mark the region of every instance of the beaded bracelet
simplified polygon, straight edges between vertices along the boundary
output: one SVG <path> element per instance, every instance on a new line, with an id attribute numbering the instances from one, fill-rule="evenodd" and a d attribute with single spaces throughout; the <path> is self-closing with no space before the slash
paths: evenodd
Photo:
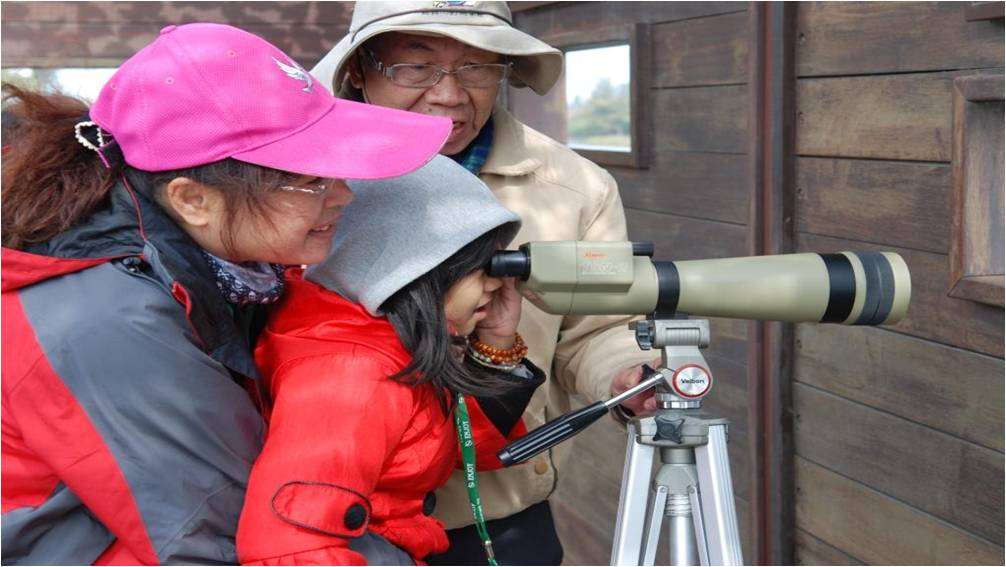
<path id="1" fill-rule="evenodd" d="M 517 368 L 520 363 L 506 364 L 495 364 L 487 357 L 469 348 L 466 351 L 466 356 L 475 363 L 481 366 L 491 369 L 510 373 Z"/>
<path id="2" fill-rule="evenodd" d="M 473 334 L 469 339 L 469 350 L 479 354 L 487 361 L 492 364 L 503 365 L 515 364 L 520 362 L 527 354 L 528 348 L 520 334 L 516 332 L 514 346 L 508 349 L 500 349 L 483 343 Z"/>

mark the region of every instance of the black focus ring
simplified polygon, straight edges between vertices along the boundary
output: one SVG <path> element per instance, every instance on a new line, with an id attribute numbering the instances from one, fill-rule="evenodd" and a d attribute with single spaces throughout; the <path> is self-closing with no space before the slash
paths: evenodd
<path id="1" fill-rule="evenodd" d="M 866 290 L 863 310 L 853 325 L 879 325 L 888 317 L 893 305 L 895 293 L 894 275 L 888 259 L 878 252 L 861 252 L 856 254 L 863 266 L 866 282 Z"/>
<path id="2" fill-rule="evenodd" d="M 657 275 L 658 291 L 658 296 L 655 311 L 661 313 L 665 313 L 669 314 L 677 311 L 680 297 L 680 283 L 678 271 L 673 262 L 657 261 L 653 263 Z"/>
<path id="3" fill-rule="evenodd" d="M 819 254 L 825 264 L 829 280 L 829 296 L 827 308 L 820 321 L 826 323 L 841 323 L 848 319 L 854 307 L 857 289 L 855 275 L 851 262 L 844 254 L 835 253 L 833 254 Z"/>

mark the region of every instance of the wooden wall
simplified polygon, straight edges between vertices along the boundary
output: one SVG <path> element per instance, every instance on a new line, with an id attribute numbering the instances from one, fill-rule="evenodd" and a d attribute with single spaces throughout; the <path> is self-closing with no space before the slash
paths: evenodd
<path id="1" fill-rule="evenodd" d="M 797 324 L 792 396 L 795 419 L 796 561 L 805 564 L 1003 564 L 1004 422 L 1003 308 L 947 297 L 951 237 L 952 80 L 961 75 L 1002 70 L 1004 20 L 966 21 L 967 3 L 799 3 L 796 21 L 796 75 L 795 240 L 798 251 L 895 250 L 906 259 L 913 275 L 913 295 L 907 318 L 895 327 L 882 329 Z"/>
<path id="2" fill-rule="evenodd" d="M 784 219 L 783 252 L 893 249 L 905 258 L 913 274 L 913 298 L 906 320 L 886 329 L 800 324 L 782 335 L 780 359 L 789 378 L 785 392 L 769 393 L 787 404 L 778 415 L 765 413 L 758 395 L 758 372 L 747 373 L 759 346 L 746 344 L 751 328 L 738 321 L 715 320 L 708 360 L 719 382 L 706 406 L 732 420 L 730 451 L 746 562 L 780 562 L 789 557 L 801 564 L 999 564 L 1003 562 L 1004 424 L 1003 307 L 949 297 L 952 208 L 953 78 L 966 74 L 1002 72 L 1003 19 L 967 21 L 969 3 L 799 3 L 791 10 L 788 32 L 780 34 L 793 58 L 785 102 L 771 126 L 794 134 L 785 156 L 782 203 L 793 208 L 770 212 Z M 752 3 L 582 3 L 544 3 L 516 14 L 519 27 L 546 40 L 580 34 L 586 44 L 609 26 L 650 23 L 649 168 L 607 167 L 619 183 L 633 239 L 655 241 L 661 259 L 713 258 L 746 254 L 758 228 L 750 224 L 762 203 L 752 203 L 749 175 L 758 156 L 748 154 L 764 133 L 748 122 L 759 111 L 750 78 L 785 62 L 774 60 L 756 70 L 751 45 L 759 45 Z M 577 450 L 572 474 L 564 475 L 553 500 L 570 564 L 606 563 L 610 548 L 625 441 L 619 428 L 604 422 L 573 441 Z M 763 506 L 770 497 L 759 484 L 771 466 L 790 493 L 773 503 L 795 507 L 779 516 L 792 525 L 773 525 Z M 764 460 L 766 435 L 790 443 L 787 462 Z M 548 119 L 527 111 L 520 115 L 548 130 Z M 516 111 L 527 110 L 527 96 L 512 97 Z M 562 111 L 557 101 L 547 101 L 546 112 Z M 762 426 L 765 416 L 778 419 L 769 431 Z"/>
<path id="3" fill-rule="evenodd" d="M 572 2 L 548 4 L 516 13 L 516 26 L 544 40 L 575 35 L 587 43 L 613 27 L 650 23 L 651 87 L 644 98 L 649 104 L 648 132 L 651 145 L 649 168 L 606 167 L 618 181 L 632 239 L 654 241 L 658 260 L 682 260 L 746 255 L 748 204 L 746 177 L 747 48 L 748 4 L 743 2 Z M 573 440 L 576 454 L 562 475 L 552 501 L 569 564 L 607 564 L 610 555 L 626 441 L 624 431 L 608 420 L 603 420 Z M 731 420 L 729 449 L 745 558 L 756 557 L 750 493 L 755 479 L 750 455 L 752 431 L 748 424 L 746 352 L 747 325 L 743 321 L 712 320 L 712 345 L 705 353 L 717 383 L 704 407 Z M 548 130 L 533 113 L 517 111 L 520 116 Z"/>
<path id="4" fill-rule="evenodd" d="M 232 24 L 257 34 L 278 46 L 304 66 L 310 68 L 346 33 L 352 13 L 352 2 L 37 2 L 4 1 L 2 10 L 2 67 L 114 67 L 154 39 L 161 28 L 169 24 L 179 24 L 199 21 Z"/>

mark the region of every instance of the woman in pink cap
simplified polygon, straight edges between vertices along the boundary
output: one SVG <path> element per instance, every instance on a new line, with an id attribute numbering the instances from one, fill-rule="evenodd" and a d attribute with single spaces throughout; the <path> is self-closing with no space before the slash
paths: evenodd
<path id="1" fill-rule="evenodd" d="M 352 195 L 342 179 L 377 179 L 407 174 L 435 156 L 450 132 L 451 121 L 338 100 L 280 50 L 257 37 L 227 25 L 195 24 L 163 29 L 159 38 L 121 65 L 91 108 L 73 99 L 6 88 L 5 103 L 16 124 L 8 130 L 2 177 L 3 440 L 2 561 L 11 564 L 236 563 L 234 536 L 251 465 L 261 449 L 264 425 L 260 416 L 258 374 L 249 348 L 261 305 L 275 301 L 283 291 L 282 265 L 318 263 L 328 255 L 335 224 Z"/>

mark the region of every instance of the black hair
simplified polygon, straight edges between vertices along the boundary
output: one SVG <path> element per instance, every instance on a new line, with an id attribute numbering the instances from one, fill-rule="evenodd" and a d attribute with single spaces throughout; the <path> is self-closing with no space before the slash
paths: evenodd
<path id="1" fill-rule="evenodd" d="M 428 383 L 433 386 L 442 407 L 446 410 L 452 406 L 453 400 L 448 398 L 448 392 L 484 396 L 495 396 L 506 390 L 507 382 L 491 372 L 480 369 L 473 364 L 458 360 L 457 350 L 464 347 L 464 337 L 451 337 L 444 311 L 444 297 L 450 287 L 465 276 L 486 267 L 493 254 L 505 243 L 504 236 L 512 227 L 508 224 L 488 231 L 459 250 L 447 259 L 388 298 L 380 307 L 396 331 L 405 348 L 413 356 L 410 364 L 390 378 L 396 381 L 413 385 Z"/>

